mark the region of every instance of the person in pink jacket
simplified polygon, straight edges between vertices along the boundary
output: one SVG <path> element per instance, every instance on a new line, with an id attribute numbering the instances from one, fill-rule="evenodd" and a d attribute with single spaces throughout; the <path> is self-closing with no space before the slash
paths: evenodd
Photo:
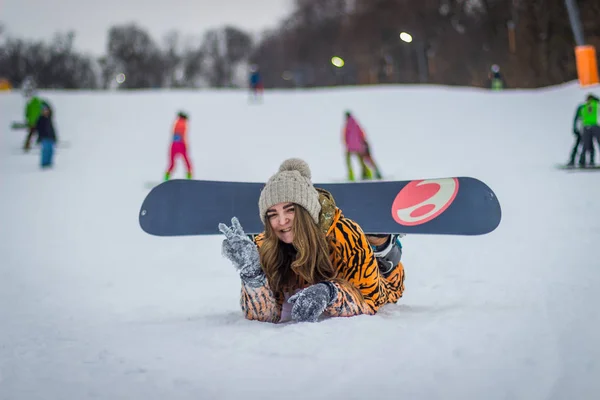
<path id="1" fill-rule="evenodd" d="M 351 182 L 355 180 L 354 173 L 352 166 L 352 156 L 358 157 L 361 167 L 361 173 L 362 179 L 372 179 L 374 171 L 376 179 L 381 179 L 382 177 L 378 168 L 371 156 L 368 143 L 364 131 L 350 112 L 346 111 L 345 115 L 346 119 L 343 136 L 343 140 L 345 148 L 348 174 L 348 178 Z"/>

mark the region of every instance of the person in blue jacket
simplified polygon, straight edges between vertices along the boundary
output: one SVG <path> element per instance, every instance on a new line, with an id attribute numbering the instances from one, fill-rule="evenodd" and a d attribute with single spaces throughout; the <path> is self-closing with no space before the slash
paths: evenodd
<path id="1" fill-rule="evenodd" d="M 261 75 L 259 70 L 257 66 L 252 66 L 250 75 L 249 80 L 249 86 L 251 91 L 251 95 L 256 98 L 263 93 L 264 88 Z"/>
<path id="2" fill-rule="evenodd" d="M 57 138 L 56 132 L 52 120 L 52 113 L 50 108 L 45 102 L 42 106 L 42 111 L 37 121 L 36 128 L 41 145 L 41 168 L 44 169 L 52 167 L 53 163 L 54 146 L 56 142 Z"/>

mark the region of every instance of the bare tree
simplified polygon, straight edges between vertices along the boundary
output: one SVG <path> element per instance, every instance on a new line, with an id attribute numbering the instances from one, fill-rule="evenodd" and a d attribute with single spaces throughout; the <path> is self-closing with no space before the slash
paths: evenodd
<path id="1" fill-rule="evenodd" d="M 8 79 L 14 87 L 19 87 L 24 79 L 29 76 L 34 78 L 37 86 L 43 88 L 66 88 L 70 89 L 85 88 L 97 88 L 97 82 L 93 67 L 92 59 L 80 54 L 73 49 L 73 44 L 75 35 L 72 31 L 64 34 L 57 33 L 51 42 L 47 44 L 40 41 L 28 41 L 6 37 L 0 47 L 0 75 Z"/>
<path id="2" fill-rule="evenodd" d="M 247 59 L 251 51 L 252 40 L 248 34 L 238 29 L 228 26 L 221 29 L 217 29 L 209 30 L 205 35 L 201 50 L 203 54 L 205 66 L 205 75 L 210 85 L 214 87 L 229 87 L 236 86 L 233 77 L 236 66 L 243 60 Z"/>
<path id="3" fill-rule="evenodd" d="M 164 59 L 157 45 L 146 31 L 134 24 L 127 25 L 115 26 L 110 28 L 108 36 L 108 47 L 107 56 L 111 60 L 110 66 L 119 66 L 124 69 L 118 72 L 125 74 L 125 80 L 122 85 L 123 88 L 139 88 L 162 87 L 165 79 L 164 68 Z"/>
<path id="4" fill-rule="evenodd" d="M 180 34 L 176 31 L 171 31 L 163 38 L 164 46 L 164 51 L 162 55 L 163 63 L 164 87 L 178 87 L 182 86 L 183 77 L 183 68 L 182 64 L 183 60 L 183 55 L 180 49 Z"/>
<path id="5" fill-rule="evenodd" d="M 159 47 L 146 31 L 135 25 L 118 25 L 109 30 L 107 52 L 96 61 L 79 53 L 73 49 L 74 32 L 57 34 L 50 43 L 11 38 L 0 23 L 0 76 L 7 78 L 17 87 L 25 76 L 34 76 L 42 86 L 71 88 L 96 87 L 98 79 L 105 88 L 114 86 L 116 76 L 122 73 L 126 77 L 120 88 L 169 87 L 233 87 L 239 85 L 239 75 L 247 61 L 259 65 L 266 87 L 308 87 L 345 84 L 404 83 L 426 82 L 449 85 L 487 86 L 490 65 L 499 64 L 509 87 L 540 87 L 576 79 L 575 43 L 563 0 L 294 0 L 294 10 L 275 29 L 265 32 L 255 44 L 249 34 L 231 25 L 210 30 L 194 43 L 183 44 L 178 32 L 168 32 Z M 600 1 L 580 0 L 579 5 L 586 42 L 600 48 Z M 334 55 L 346 61 L 342 68 L 336 68 L 331 61 Z M 411 33 L 413 41 L 408 44 L 399 38 L 401 32 Z"/>

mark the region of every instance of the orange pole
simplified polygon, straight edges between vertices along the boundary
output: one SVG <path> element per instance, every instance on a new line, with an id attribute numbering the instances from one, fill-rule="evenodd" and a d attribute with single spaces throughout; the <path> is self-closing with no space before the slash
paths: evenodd
<path id="1" fill-rule="evenodd" d="M 576 63 L 579 82 L 582 87 L 600 84 L 599 80 L 598 67 L 596 53 L 594 46 L 588 45 L 575 46 Z"/>

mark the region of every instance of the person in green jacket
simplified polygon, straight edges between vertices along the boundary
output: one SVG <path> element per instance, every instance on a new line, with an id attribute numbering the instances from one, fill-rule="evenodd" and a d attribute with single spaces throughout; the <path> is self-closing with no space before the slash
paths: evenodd
<path id="1" fill-rule="evenodd" d="M 491 68 L 488 76 L 489 82 L 489 88 L 494 91 L 500 91 L 506 88 L 506 83 L 500 71 L 500 67 L 494 63 Z"/>
<path id="2" fill-rule="evenodd" d="M 586 156 L 588 152 L 590 155 L 588 166 L 594 166 L 595 162 L 594 157 L 594 140 L 600 147 L 600 110 L 599 103 L 600 99 L 592 94 L 588 94 L 586 101 L 579 110 L 579 116 L 581 120 L 583 149 L 579 159 L 579 167 L 586 167 Z"/>
<path id="3" fill-rule="evenodd" d="M 49 103 L 36 95 L 34 86 L 31 81 L 26 81 L 23 86 L 23 93 L 27 101 L 25 108 L 25 120 L 27 125 L 28 133 L 23 147 L 24 151 L 30 150 L 32 137 L 36 132 L 36 126 L 42 112 L 42 109 L 45 104 L 49 109 L 50 107 Z"/>

